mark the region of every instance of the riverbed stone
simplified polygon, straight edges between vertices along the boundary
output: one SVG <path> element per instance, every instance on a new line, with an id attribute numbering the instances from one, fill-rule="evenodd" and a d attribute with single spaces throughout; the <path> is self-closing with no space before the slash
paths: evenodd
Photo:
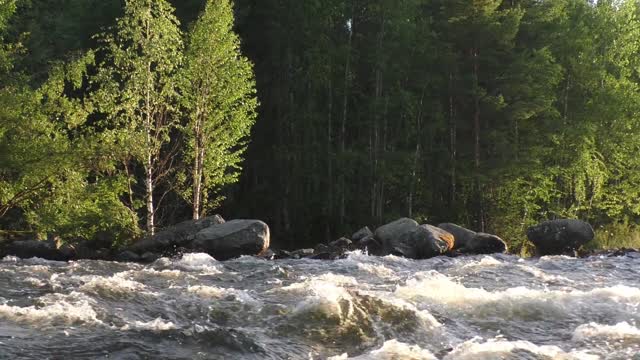
<path id="1" fill-rule="evenodd" d="M 304 249 L 299 249 L 295 250 L 290 253 L 292 258 L 297 259 L 309 257 L 313 256 L 315 252 L 315 250 L 311 248 L 302 248 Z"/>
<path id="2" fill-rule="evenodd" d="M 391 223 L 382 226 L 375 230 L 374 238 L 381 242 L 385 254 L 391 254 L 416 259 L 421 259 L 428 258 L 444 254 L 453 246 L 454 239 L 452 235 L 443 230 L 429 224 L 420 225 L 412 219 L 402 218 Z"/>
<path id="3" fill-rule="evenodd" d="M 450 223 L 442 223 L 438 225 L 438 227 L 445 230 L 453 235 L 455 239 L 454 245 L 452 250 L 458 253 L 467 254 L 481 254 L 504 253 L 508 251 L 508 247 L 505 241 L 496 235 L 480 232 L 476 232 L 465 228 L 456 224 Z"/>
<path id="4" fill-rule="evenodd" d="M 406 234 L 395 241 L 394 248 L 396 251 L 400 250 L 405 257 L 416 259 L 427 259 L 436 256 L 443 255 L 453 247 L 454 237 L 446 231 L 431 225 L 425 224 L 417 227 L 412 231 Z"/>
<path id="5" fill-rule="evenodd" d="M 399 238 L 405 234 L 414 230 L 418 225 L 417 221 L 407 218 L 401 218 L 392 222 L 381 226 L 376 229 L 374 235 L 375 239 L 379 241 L 383 246 L 387 250 L 391 251 L 392 249 L 391 243 L 392 244 L 394 240 Z"/>
<path id="6" fill-rule="evenodd" d="M 594 238 L 595 234 L 592 227 L 589 223 L 575 219 L 558 219 L 544 222 L 527 229 L 527 237 L 536 246 L 536 254 L 540 256 L 549 255 L 575 255 L 577 250 Z"/>
<path id="7" fill-rule="evenodd" d="M 351 240 L 344 237 L 342 237 L 329 243 L 329 246 L 332 247 L 347 248 L 351 246 L 353 242 Z"/>
<path id="8" fill-rule="evenodd" d="M 187 220 L 162 230 L 158 232 L 154 235 L 143 239 L 133 244 L 128 249 L 141 255 L 147 252 L 165 253 L 168 251 L 181 247 L 188 247 L 189 244 L 194 241 L 197 233 L 202 230 L 209 227 L 225 223 L 225 221 L 219 214 L 207 217 L 196 220 Z"/>
<path id="9" fill-rule="evenodd" d="M 6 255 L 12 255 L 21 258 L 29 258 L 36 257 L 48 260 L 64 261 L 68 260 L 56 247 L 52 242 L 36 240 L 18 240 L 10 243 L 6 246 L 5 251 Z"/>
<path id="10" fill-rule="evenodd" d="M 218 260 L 225 260 L 239 257 L 243 255 L 259 255 L 266 251 L 269 247 L 270 241 L 270 234 L 269 227 L 263 222 L 259 220 L 233 220 L 224 223 L 210 226 L 201 230 L 195 234 L 195 239 L 187 247 L 193 250 L 201 251 L 209 254 Z"/>
<path id="11" fill-rule="evenodd" d="M 140 261 L 144 263 L 151 263 L 157 260 L 161 257 L 159 254 L 151 252 L 146 252 L 140 256 Z"/>
<path id="12" fill-rule="evenodd" d="M 121 262 L 136 262 L 140 261 L 140 256 L 132 251 L 127 250 L 117 254 L 115 257 L 115 260 Z"/>
<path id="13" fill-rule="evenodd" d="M 351 240 L 354 242 L 358 242 L 362 240 L 364 238 L 369 236 L 373 236 L 373 232 L 368 228 L 370 227 L 365 226 L 357 231 L 351 236 Z"/>
<path id="14" fill-rule="evenodd" d="M 381 243 L 377 240 L 375 238 L 372 234 L 361 239 L 357 244 L 357 248 L 361 250 L 365 251 L 370 255 L 380 256 L 384 255 L 384 250 Z"/>

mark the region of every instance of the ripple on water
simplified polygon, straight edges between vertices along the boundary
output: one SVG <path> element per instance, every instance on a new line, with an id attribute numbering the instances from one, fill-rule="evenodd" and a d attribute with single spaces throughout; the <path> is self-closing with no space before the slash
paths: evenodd
<path id="1" fill-rule="evenodd" d="M 591 259 L 556 257 L 523 260 L 512 256 L 481 256 L 411 260 L 393 256 L 375 257 L 355 251 L 339 261 L 297 260 L 268 261 L 246 257 L 222 263 L 205 254 L 188 254 L 179 259 L 163 258 L 150 265 L 122 264 L 90 260 L 66 263 L 6 257 L 0 261 L 0 358 L 48 358 L 52 353 L 64 358 L 111 358 L 224 359 L 416 359 L 463 360 L 467 359 L 560 360 L 630 360 L 640 351 L 640 259 L 634 257 Z"/>

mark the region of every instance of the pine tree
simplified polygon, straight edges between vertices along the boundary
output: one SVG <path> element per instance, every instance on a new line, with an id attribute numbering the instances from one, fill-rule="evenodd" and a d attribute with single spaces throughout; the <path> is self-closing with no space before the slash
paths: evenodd
<path id="1" fill-rule="evenodd" d="M 186 200 L 191 202 L 194 220 L 200 218 L 208 208 L 217 206 L 222 199 L 216 192 L 224 185 L 237 181 L 245 145 L 244 140 L 255 120 L 257 103 L 254 77 L 251 62 L 240 53 L 240 42 L 238 37 L 233 31 L 233 9 L 229 0 L 209 0 L 190 33 L 182 78 L 182 102 L 187 111 L 188 117 L 185 133 L 188 140 L 188 146 L 185 157 L 192 166 L 182 174 L 183 193 Z"/>

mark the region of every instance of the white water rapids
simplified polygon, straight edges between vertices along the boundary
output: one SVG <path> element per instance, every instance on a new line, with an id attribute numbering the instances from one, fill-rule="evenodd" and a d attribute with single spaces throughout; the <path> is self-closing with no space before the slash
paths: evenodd
<path id="1" fill-rule="evenodd" d="M 640 359 L 640 254 L 632 253 L 624 257 L 575 259 L 566 257 L 547 257 L 526 260 L 506 255 L 439 258 L 417 261 L 390 256 L 377 258 L 354 251 L 344 260 L 266 260 L 248 257 L 220 263 L 206 254 L 187 254 L 180 259 L 163 258 L 150 265 L 96 261 L 57 262 L 9 257 L 0 260 L 0 359 L 426 359 L 460 360 L 471 359 L 580 359 Z"/>

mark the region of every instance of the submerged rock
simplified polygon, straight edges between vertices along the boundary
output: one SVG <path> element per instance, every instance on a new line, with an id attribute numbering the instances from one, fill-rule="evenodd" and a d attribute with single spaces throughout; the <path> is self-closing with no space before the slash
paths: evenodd
<path id="1" fill-rule="evenodd" d="M 481 254 L 504 253 L 508 251 L 508 248 L 506 242 L 496 235 L 480 232 L 476 232 L 452 223 L 442 223 L 438 225 L 438 227 L 445 230 L 453 235 L 455 239 L 453 250 L 459 253 L 466 254 Z"/>
<path id="2" fill-rule="evenodd" d="M 225 260 L 242 256 L 243 255 L 259 255 L 266 251 L 269 247 L 270 241 L 270 236 L 269 227 L 264 222 L 257 220 L 234 220 L 223 223 L 210 226 L 201 230 L 195 234 L 195 239 L 189 244 L 186 247 L 192 250 L 201 251 L 209 254 L 218 260 Z"/>
<path id="3" fill-rule="evenodd" d="M 402 256 L 415 259 L 423 259 L 445 254 L 448 251 L 453 247 L 454 237 L 447 232 L 434 226 L 428 225 L 420 225 L 412 219 L 403 218 L 382 226 L 375 230 L 374 238 L 381 242 L 384 253 Z"/>
<path id="4" fill-rule="evenodd" d="M 579 248 L 593 239 L 595 234 L 591 225 L 586 222 L 575 219 L 559 219 L 557 220 L 551 220 L 528 228 L 527 233 L 527 237 L 536 246 L 536 254 L 540 256 L 549 255 L 570 255 L 574 256 Z"/>

